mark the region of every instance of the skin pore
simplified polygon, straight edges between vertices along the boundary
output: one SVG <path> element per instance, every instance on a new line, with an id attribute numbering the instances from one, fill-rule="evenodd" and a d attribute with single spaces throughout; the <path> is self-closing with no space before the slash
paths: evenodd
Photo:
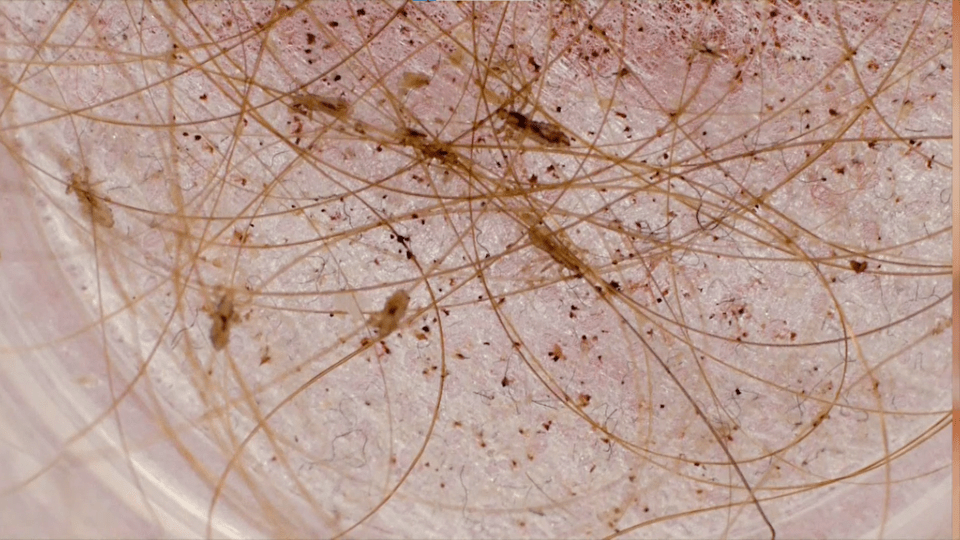
<path id="1" fill-rule="evenodd" d="M 88 2 L 0 6 L 3 42 L 0 127 L 12 219 L 0 251 L 8 307 L 36 306 L 3 336 L 9 386 L 39 388 L 11 392 L 3 405 L 24 411 L 0 494 L 11 510 L 54 516 L 23 535 L 184 535 L 299 537 L 842 537 L 893 531 L 899 511 L 948 475 L 950 308 L 950 9 L 947 3 L 710 2 L 653 4 L 605 2 L 291 2 Z M 85 505 L 43 506 L 46 492 L 78 494 L 62 478 L 80 478 L 131 509 L 129 520 L 87 521 Z"/>

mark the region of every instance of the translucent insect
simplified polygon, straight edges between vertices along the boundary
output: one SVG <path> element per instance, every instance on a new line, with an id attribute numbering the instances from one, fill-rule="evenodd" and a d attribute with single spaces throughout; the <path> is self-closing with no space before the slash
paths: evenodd
<path id="1" fill-rule="evenodd" d="M 545 226 L 540 224 L 537 224 L 530 227 L 529 234 L 532 245 L 545 252 L 558 263 L 570 270 L 578 277 L 584 275 L 584 269 L 583 264 L 566 243 L 568 240 L 562 231 L 555 233 Z"/>
<path id="2" fill-rule="evenodd" d="M 408 128 L 404 128 L 398 134 L 401 144 L 415 148 L 418 151 L 424 156 L 441 162 L 451 166 L 459 164 L 459 159 L 449 144 L 432 140 L 425 134 L 414 129 Z"/>
<path id="3" fill-rule="evenodd" d="M 222 350 L 228 345 L 231 324 L 239 319 L 235 312 L 234 303 L 234 299 L 232 291 L 227 291 L 222 293 L 216 306 L 210 314 L 212 323 L 209 335 L 212 344 L 215 350 Z"/>
<path id="4" fill-rule="evenodd" d="M 387 336 L 397 329 L 401 320 L 405 314 L 410 300 L 408 293 L 401 289 L 392 294 L 386 301 L 382 311 L 372 316 L 370 320 L 371 326 L 375 329 L 378 338 L 383 338 Z"/>
<path id="5" fill-rule="evenodd" d="M 509 125 L 515 129 L 524 133 L 543 144 L 554 146 L 570 146 L 570 139 L 563 131 L 560 127 L 552 123 L 531 120 L 521 113 L 512 111 L 506 111 L 501 109 L 497 114 Z"/>
<path id="6" fill-rule="evenodd" d="M 350 106 L 348 102 L 344 99 L 339 97 L 333 98 L 320 96 L 308 93 L 301 93 L 292 95 L 292 102 L 291 109 L 312 119 L 312 112 L 321 112 L 342 120 L 349 114 Z"/>
<path id="7" fill-rule="evenodd" d="M 554 261 L 572 272 L 574 278 L 582 278 L 592 285 L 598 294 L 602 296 L 609 294 L 618 296 L 620 289 L 618 282 L 605 280 L 578 255 L 579 246 L 569 238 L 562 228 L 554 231 L 546 224 L 542 216 L 532 212 L 521 211 L 518 216 L 522 224 L 526 226 L 530 241 L 533 246 L 549 255 Z"/>
<path id="8" fill-rule="evenodd" d="M 111 208 L 105 204 L 110 202 L 109 197 L 102 197 L 96 194 L 90 183 L 90 169 L 84 166 L 82 174 L 74 173 L 71 174 L 70 181 L 66 189 L 67 194 L 74 192 L 82 207 L 96 225 L 102 226 L 106 228 L 112 228 L 115 223 L 113 213 Z"/>
<path id="9" fill-rule="evenodd" d="M 412 90 L 414 90 L 425 87 L 430 84 L 430 77 L 422 73 L 416 72 L 405 72 L 401 77 L 399 84 L 402 94 L 406 94 Z"/>

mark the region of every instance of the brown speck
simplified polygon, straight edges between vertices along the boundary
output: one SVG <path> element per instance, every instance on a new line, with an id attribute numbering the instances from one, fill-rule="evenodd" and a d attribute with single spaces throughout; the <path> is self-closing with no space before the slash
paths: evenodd
<path id="1" fill-rule="evenodd" d="M 249 238 L 249 232 L 243 231 L 242 229 L 236 228 L 233 232 L 233 238 L 240 244 L 245 244 Z"/>
<path id="2" fill-rule="evenodd" d="M 541 67 L 535 60 L 533 56 L 529 56 L 528 58 L 528 62 L 535 72 L 539 72 Z"/>
<path id="3" fill-rule="evenodd" d="M 868 263 L 864 261 L 851 260 L 849 263 L 851 268 L 854 272 L 858 274 L 863 272 L 867 269 Z"/>

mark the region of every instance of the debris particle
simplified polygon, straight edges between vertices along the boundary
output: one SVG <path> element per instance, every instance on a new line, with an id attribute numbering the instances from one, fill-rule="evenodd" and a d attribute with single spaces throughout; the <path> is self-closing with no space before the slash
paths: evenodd
<path id="1" fill-rule="evenodd" d="M 854 272 L 858 274 L 863 272 L 867 269 L 868 263 L 864 261 L 851 260 L 849 263 L 851 268 Z"/>
<path id="2" fill-rule="evenodd" d="M 272 359 L 270 352 L 269 345 L 264 347 L 261 353 L 260 364 L 261 366 L 271 361 Z"/>

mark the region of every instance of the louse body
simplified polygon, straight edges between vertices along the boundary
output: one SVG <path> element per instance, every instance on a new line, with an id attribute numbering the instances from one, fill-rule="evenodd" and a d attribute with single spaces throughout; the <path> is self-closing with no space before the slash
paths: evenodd
<path id="1" fill-rule="evenodd" d="M 383 310 L 378 314 L 371 318 L 371 325 L 375 328 L 378 338 L 383 338 L 395 331 L 406 312 L 410 299 L 409 295 L 406 291 L 401 289 L 392 294 L 386 301 Z"/>
<path id="2" fill-rule="evenodd" d="M 209 335 L 212 344 L 215 350 L 219 351 L 224 349 L 229 344 L 230 330 L 230 326 L 237 318 L 235 311 L 233 295 L 231 292 L 226 292 L 220 298 L 215 308 L 211 314 L 212 323 Z"/>
<path id="3" fill-rule="evenodd" d="M 107 228 L 112 228 L 115 223 L 113 213 L 111 208 L 105 204 L 110 202 L 109 198 L 98 196 L 91 185 L 89 178 L 91 173 L 89 167 L 83 167 L 83 174 L 72 173 L 70 181 L 66 189 L 66 194 L 75 193 L 77 198 L 85 212 L 89 215 L 94 224 Z"/>
<path id="4" fill-rule="evenodd" d="M 500 111 L 500 115 L 508 125 L 519 131 L 523 132 L 530 136 L 542 144 L 553 146 L 570 146 L 571 143 L 569 138 L 559 126 L 549 122 L 535 121 L 531 120 L 524 115 L 514 111 Z"/>

